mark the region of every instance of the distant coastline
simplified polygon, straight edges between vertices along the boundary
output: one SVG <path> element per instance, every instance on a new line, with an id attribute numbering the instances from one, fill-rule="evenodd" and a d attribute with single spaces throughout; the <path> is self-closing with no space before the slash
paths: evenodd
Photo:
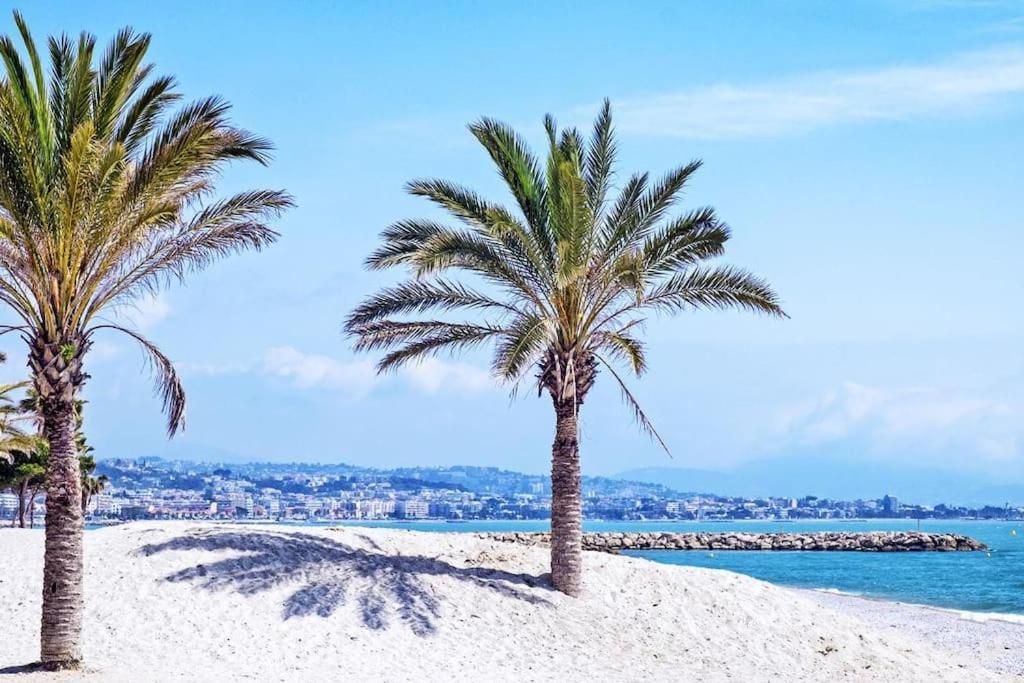
<path id="1" fill-rule="evenodd" d="M 550 516 L 550 482 L 547 475 L 534 475 L 488 467 L 464 466 L 379 469 L 346 464 L 292 463 L 252 463 L 231 464 L 142 458 L 99 460 L 97 474 L 108 478 L 107 488 L 92 498 L 87 511 L 92 519 L 188 519 L 274 522 L 287 520 L 364 521 L 446 520 L 451 522 L 512 520 L 544 523 Z M 972 508 L 942 504 L 928 505 L 905 501 L 888 493 L 872 499 L 836 500 L 811 495 L 748 497 L 680 490 L 659 483 L 584 476 L 582 509 L 585 520 L 646 523 L 748 521 L 907 519 L 913 520 L 1024 519 L 1024 508 L 994 505 Z M 0 517 L 17 506 L 12 493 L 0 494 Z"/>
<path id="2" fill-rule="evenodd" d="M 482 518 L 473 520 L 436 518 L 400 519 L 294 518 L 262 519 L 230 519 L 182 518 L 153 518 L 157 521 L 178 522 L 196 522 L 228 524 L 266 524 L 328 526 L 412 527 L 444 524 L 449 526 L 445 530 L 455 532 L 471 532 L 479 524 L 521 527 L 527 531 L 550 524 L 550 519 L 524 519 Z M 787 525 L 816 522 L 839 525 L 868 524 L 879 522 L 906 522 L 909 528 L 915 528 L 918 523 L 964 522 L 1001 524 L 1011 522 L 1024 522 L 1024 518 L 986 518 L 968 517 L 911 519 L 907 518 L 833 518 L 818 520 L 778 519 L 715 519 L 691 520 L 672 518 L 659 518 L 636 520 L 589 518 L 584 518 L 584 524 L 613 524 L 628 527 L 648 525 L 675 525 L 684 526 L 703 525 L 726 526 L 732 525 L 751 526 L 770 524 Z M 92 529 L 125 524 L 140 520 L 105 518 L 86 518 L 86 529 Z M 9 523 L 0 525 L 0 529 L 11 527 Z M 42 522 L 38 522 L 34 528 L 43 528 Z"/>

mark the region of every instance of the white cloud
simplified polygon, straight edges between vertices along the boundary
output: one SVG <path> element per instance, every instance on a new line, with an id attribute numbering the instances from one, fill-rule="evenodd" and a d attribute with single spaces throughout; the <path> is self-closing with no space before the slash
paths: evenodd
<path id="1" fill-rule="evenodd" d="M 286 378 L 299 388 L 321 388 L 342 390 L 355 395 L 364 395 L 388 380 L 388 376 L 378 376 L 373 362 L 369 360 L 342 361 L 325 355 L 307 354 L 289 346 L 269 348 L 264 355 L 263 364 L 264 373 Z M 461 363 L 451 363 L 431 358 L 398 370 L 397 377 L 416 389 L 431 394 L 446 390 L 475 392 L 496 386 L 486 372 L 472 365 Z"/>
<path id="2" fill-rule="evenodd" d="M 290 346 L 268 348 L 264 356 L 263 368 L 266 373 L 289 379 L 299 388 L 310 388 L 317 387 L 335 389 L 342 389 L 355 394 L 366 394 L 380 382 L 372 362 L 364 360 L 360 361 L 344 362 L 327 356 L 303 353 Z"/>
<path id="3" fill-rule="evenodd" d="M 1024 92 L 1024 46 L 1013 45 L 987 51 L 964 54 L 944 62 L 917 66 L 901 66 L 850 72 L 823 72 L 761 84 L 721 84 L 679 92 L 657 94 L 615 101 L 616 117 L 621 130 L 635 133 L 704 139 L 769 136 L 796 132 L 829 125 L 881 120 L 896 120 L 966 111 L 993 102 L 999 97 Z"/>
<path id="4" fill-rule="evenodd" d="M 212 376 L 216 376 L 240 374 L 250 372 L 252 368 L 248 365 L 244 363 L 215 363 L 182 361 L 175 364 L 178 370 L 182 375 Z"/>
<path id="5" fill-rule="evenodd" d="M 444 362 L 435 358 L 428 358 L 417 364 L 411 365 L 402 369 L 399 373 L 414 386 L 428 393 L 435 393 L 442 389 L 450 389 L 470 391 L 480 391 L 496 385 L 488 373 L 475 366 L 469 364 Z"/>
<path id="6" fill-rule="evenodd" d="M 847 382 L 837 389 L 785 411 L 782 420 L 782 431 L 791 442 L 804 445 L 817 445 L 846 441 L 861 445 L 868 451 L 914 457 L 927 453 L 948 455 L 957 458 L 975 456 L 996 459 L 1014 457 L 1020 453 L 1022 441 L 1020 411 L 1011 403 L 986 397 L 922 388 L 897 389 L 873 387 Z"/>

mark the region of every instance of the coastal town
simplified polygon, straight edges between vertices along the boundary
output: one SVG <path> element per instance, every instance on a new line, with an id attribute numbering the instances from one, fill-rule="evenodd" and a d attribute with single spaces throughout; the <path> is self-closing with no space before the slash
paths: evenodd
<path id="1" fill-rule="evenodd" d="M 304 520 L 541 520 L 550 518 L 550 483 L 545 476 L 472 466 L 375 469 L 343 464 L 276 463 L 215 464 L 153 458 L 100 460 L 96 473 L 104 478 L 105 487 L 88 502 L 87 515 L 94 522 L 142 519 Z M 932 506 L 904 502 L 888 494 L 875 499 L 847 501 L 813 497 L 731 497 L 709 492 L 677 491 L 660 485 L 599 477 L 583 477 L 583 514 L 591 520 L 795 520 L 890 518 L 919 519 L 1024 519 L 1024 508 L 990 506 L 971 508 L 940 504 Z M 0 517 L 12 520 L 19 501 L 14 492 L 1 492 Z M 41 501 L 37 499 L 34 519 L 42 520 Z"/>

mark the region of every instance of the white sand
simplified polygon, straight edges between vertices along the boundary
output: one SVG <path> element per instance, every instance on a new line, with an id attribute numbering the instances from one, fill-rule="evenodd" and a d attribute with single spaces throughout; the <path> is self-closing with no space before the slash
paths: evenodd
<path id="1" fill-rule="evenodd" d="M 843 594 L 799 590 L 801 595 L 823 606 L 853 615 L 872 626 L 893 632 L 899 632 L 930 643 L 945 652 L 951 652 L 964 658 L 973 658 L 988 668 L 1008 676 L 1016 676 L 1018 680 L 1024 680 L 1024 616 L 990 613 L 968 612 L 904 603 L 871 599 Z"/>
<path id="2" fill-rule="evenodd" d="M 1001 678 L 964 651 L 937 647 L 888 626 L 868 623 L 797 592 L 724 571 L 659 565 L 646 560 L 587 553 L 585 596 L 577 601 L 549 590 L 546 550 L 480 540 L 468 535 L 353 528 L 343 530 L 180 523 L 137 523 L 88 533 L 84 653 L 89 666 L 88 681 L 226 680 L 416 680 L 705 680 L 818 680 L 983 681 Z M 0 530 L 0 612 L 5 622 L 0 644 L 0 669 L 9 673 L 37 658 L 42 540 L 40 531 Z M 14 673 L 11 681 L 80 680 L 83 674 Z"/>

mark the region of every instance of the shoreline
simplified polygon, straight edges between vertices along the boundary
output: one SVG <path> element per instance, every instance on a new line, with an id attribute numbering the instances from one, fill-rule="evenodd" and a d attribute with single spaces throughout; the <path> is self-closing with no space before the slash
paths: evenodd
<path id="1" fill-rule="evenodd" d="M 972 659 L 997 674 L 1024 678 L 1024 615 L 963 610 L 907 602 L 871 596 L 850 594 L 827 588 L 815 589 L 785 587 L 790 591 L 819 606 L 859 620 L 872 628 L 925 642 L 957 657 Z"/>
<path id="2" fill-rule="evenodd" d="M 1024 628 L 1024 613 L 1017 613 L 974 610 L 934 605 L 903 600 L 898 598 L 872 595 L 861 593 L 845 591 L 830 587 L 811 588 L 791 586 L 775 583 L 775 585 L 802 593 L 812 593 L 818 595 L 835 596 L 840 599 L 860 600 L 872 603 L 879 603 L 903 607 L 909 609 L 917 609 L 937 612 L 951 618 L 980 623 L 996 621 L 1014 625 Z"/>

